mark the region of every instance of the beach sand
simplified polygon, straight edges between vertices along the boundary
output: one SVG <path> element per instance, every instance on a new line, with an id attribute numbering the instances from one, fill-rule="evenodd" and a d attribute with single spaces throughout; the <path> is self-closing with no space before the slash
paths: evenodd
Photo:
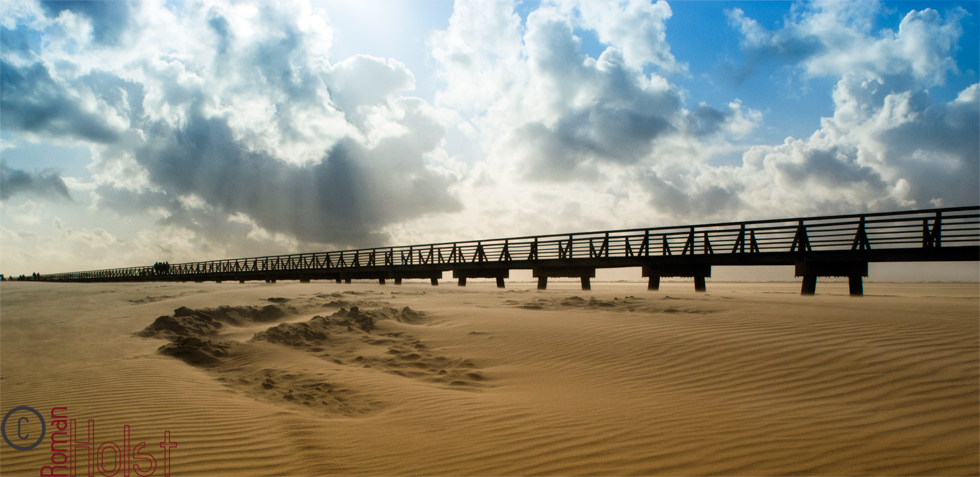
<path id="1" fill-rule="evenodd" d="M 647 291 L 644 283 L 593 283 L 593 291 L 580 291 L 578 283 L 550 283 L 547 291 L 535 291 L 533 283 L 508 282 L 505 291 L 475 279 L 465 287 L 409 281 L 402 285 L 313 283 L 91 284 L 3 283 L 0 292 L 0 411 L 28 405 L 46 416 L 57 406 L 84 431 L 85 421 L 95 419 L 95 441 L 123 444 L 123 425 L 130 425 L 131 443 L 145 441 L 163 476 L 164 454 L 158 443 L 170 431 L 172 475 L 635 475 L 791 475 L 977 475 L 980 471 L 980 310 L 978 284 L 865 284 L 866 297 L 847 297 L 847 283 L 819 283 L 816 296 L 800 297 L 798 283 L 708 283 L 708 293 L 694 293 L 692 283 L 663 283 L 659 291 Z M 4 475 L 36 475 L 52 456 L 47 437 L 35 450 L 19 451 L 0 444 L 0 471 Z M 134 335 L 165 316 L 160 328 L 181 318 L 208 328 L 193 337 L 213 343 L 200 350 L 179 333 L 159 332 L 152 339 Z M 181 340 L 191 364 L 157 350 Z M 374 317 L 374 329 L 363 331 L 364 317 Z M 111 445 L 104 466 L 111 471 L 114 460 Z"/>

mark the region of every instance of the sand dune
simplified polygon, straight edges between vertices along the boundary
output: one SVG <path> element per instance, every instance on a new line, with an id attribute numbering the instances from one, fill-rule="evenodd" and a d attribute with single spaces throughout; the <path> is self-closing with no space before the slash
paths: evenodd
<path id="1" fill-rule="evenodd" d="M 980 306 L 977 284 L 867 284 L 865 298 L 846 297 L 846 284 L 824 284 L 815 297 L 799 297 L 797 284 L 709 284 L 709 294 L 694 294 L 689 283 L 664 283 L 659 292 L 647 292 L 641 283 L 596 284 L 590 292 L 562 282 L 538 292 L 532 284 L 509 283 L 506 291 L 478 281 L 465 288 L 452 286 L 310 283 L 248 284 L 46 284 L 5 282 L 0 290 L 0 392 L 3 412 L 24 404 L 45 413 L 60 405 L 77 422 L 96 419 L 96 441 L 122 442 L 123 424 L 162 464 L 163 431 L 171 431 L 173 475 L 515 475 L 548 474 L 786 475 L 790 474 L 959 475 L 980 473 Z M 27 452 L 1 446 L 0 470 L 5 475 L 36 475 L 52 456 L 47 443 Z"/>

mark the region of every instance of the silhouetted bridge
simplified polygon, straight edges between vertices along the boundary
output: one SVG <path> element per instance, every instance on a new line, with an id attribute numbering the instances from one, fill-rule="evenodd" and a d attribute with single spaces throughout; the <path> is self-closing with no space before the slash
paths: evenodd
<path id="1" fill-rule="evenodd" d="M 194 281 L 301 280 L 326 279 L 349 282 L 354 279 L 393 280 L 428 278 L 434 286 L 446 271 L 451 271 L 462 287 L 468 278 L 495 278 L 501 288 L 511 269 L 530 269 L 543 290 L 551 277 L 580 277 L 583 289 L 588 289 L 597 268 L 641 267 L 651 290 L 659 289 L 660 277 L 693 277 L 696 291 L 705 291 L 705 278 L 711 276 L 711 266 L 795 265 L 796 276 L 803 278 L 802 294 L 814 294 L 817 277 L 848 277 L 851 295 L 863 295 L 862 277 L 868 276 L 868 262 L 980 261 L 980 206 L 910 211 L 782 219 L 534 236 L 231 259 L 41 275 L 39 280 L 81 282 L 164 281 Z"/>

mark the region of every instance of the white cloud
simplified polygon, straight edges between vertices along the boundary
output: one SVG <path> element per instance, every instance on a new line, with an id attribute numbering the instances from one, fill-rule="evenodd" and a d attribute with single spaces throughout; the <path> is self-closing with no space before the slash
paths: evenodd
<path id="1" fill-rule="evenodd" d="M 770 59 L 795 62 L 810 76 L 841 76 L 845 74 L 859 72 L 875 77 L 904 76 L 925 87 L 944 84 L 947 73 L 957 71 L 957 66 L 951 55 L 962 32 L 961 22 L 967 12 L 960 7 L 953 8 L 944 19 L 936 10 L 910 11 L 904 16 L 897 32 L 887 29 L 877 32 L 871 32 L 874 18 L 882 8 L 878 1 L 851 2 L 834 0 L 796 6 L 798 14 L 778 30 L 768 31 L 737 8 L 728 11 L 729 20 L 743 34 L 742 47 L 755 62 Z"/>
<path id="2" fill-rule="evenodd" d="M 56 172 L 22 172 L 4 177 L 34 177 L 32 193 L 90 192 L 92 212 L 156 222 L 154 227 L 132 234 L 62 224 L 56 231 L 4 230 L 4 255 L 65 260 L 70 252 L 87 265 L 114 257 L 137 262 L 229 256 L 396 242 L 423 242 L 518 234 L 628 227 L 677 222 L 978 203 L 979 84 L 968 87 L 952 102 L 937 101 L 929 92 L 958 69 L 953 57 L 962 33 L 963 10 L 908 12 L 897 31 L 873 31 L 881 6 L 873 2 L 797 3 L 783 26 L 771 31 L 736 8 L 729 12 L 730 24 L 741 33 L 748 64 L 779 61 L 804 80 L 833 78 L 833 112 L 809 138 L 788 138 L 781 144 L 745 145 L 753 130 L 766 126 L 764 114 L 735 97 L 709 105 L 672 82 L 688 68 L 672 51 L 665 35 L 673 12 L 666 2 L 547 0 L 521 20 L 512 1 L 457 1 L 447 28 L 428 40 L 439 78 L 446 83 L 432 104 L 411 96 L 417 77 L 400 59 L 359 55 L 329 63 L 333 35 L 327 19 L 311 11 L 307 2 L 173 2 L 154 0 L 139 3 L 34 4 L 6 2 L 2 8 L 19 19 L 20 30 L 44 31 L 41 43 L 21 42 L 3 51 L 3 130 L 17 137 L 86 143 L 92 151 L 92 183 L 59 176 Z M 575 33 L 589 29 L 606 47 L 598 58 L 589 57 Z M 448 141 L 460 141 L 461 158 L 447 152 Z"/>
<path id="3" fill-rule="evenodd" d="M 529 14 L 524 29 L 508 5 L 459 1 L 449 28 L 432 39 L 447 87 L 438 104 L 461 111 L 460 125 L 477 131 L 487 155 L 486 164 L 473 167 L 466 181 L 465 210 L 452 234 L 477 237 L 502 222 L 515 231 L 569 230 L 611 223 L 617 226 L 723 218 L 815 214 L 978 203 L 976 85 L 948 104 L 934 104 L 926 88 L 943 84 L 946 75 L 957 70 L 952 55 L 961 32 L 962 9 L 953 9 L 944 17 L 931 10 L 907 13 L 897 32 L 872 30 L 881 6 L 870 2 L 822 2 L 798 5 L 782 30 L 768 31 L 736 9 L 729 13 L 731 21 L 743 34 L 743 47 L 751 61 L 776 60 L 798 65 L 805 78 L 833 76 L 840 79 L 833 93 L 834 116 L 822 119 L 821 128 L 805 139 L 787 138 L 783 144 L 743 147 L 741 165 L 713 166 L 708 159 L 717 154 L 730 155 L 731 140 L 743 138 L 764 122 L 761 112 L 745 107 L 737 98 L 720 110 L 703 103 L 687 110 L 680 93 L 663 75 L 644 73 L 642 65 L 653 64 L 665 72 L 678 68 L 662 35 L 670 12 L 666 4 L 604 3 L 601 7 L 571 0 L 544 4 Z M 597 61 L 587 57 L 573 33 L 576 27 L 594 30 L 608 48 Z M 409 223 L 409 227 L 439 229 L 433 219 Z M 645 44 L 665 54 L 637 53 L 632 44 Z M 616 27 L 649 20 L 646 29 Z M 631 19 L 635 8 L 649 9 L 643 14 Z"/>
<path id="4" fill-rule="evenodd" d="M 616 46 L 622 53 L 624 62 L 632 69 L 641 69 L 648 64 L 654 65 L 664 72 L 672 73 L 686 71 L 686 64 L 678 62 L 670 52 L 670 46 L 666 40 L 666 22 L 672 15 L 671 8 L 665 0 L 659 0 L 653 3 L 648 0 L 621 0 L 613 2 L 590 0 L 557 0 L 561 9 L 572 14 L 576 25 L 595 31 L 600 42 Z"/>
<path id="5" fill-rule="evenodd" d="M 435 33 L 430 41 L 433 56 L 441 65 L 440 74 L 447 84 L 445 89 L 437 94 L 436 105 L 451 107 L 465 112 L 480 112 L 504 100 L 521 101 L 514 94 L 513 88 L 523 83 L 526 69 L 522 60 L 523 48 L 521 18 L 514 12 L 511 0 L 489 0 L 482 2 L 457 1 L 447 30 Z"/>
<path id="6" fill-rule="evenodd" d="M 681 92 L 662 75 L 645 72 L 645 66 L 653 65 L 665 73 L 684 69 L 672 56 L 663 32 L 671 11 L 666 3 L 648 4 L 625 2 L 601 5 L 583 2 L 546 3 L 529 14 L 523 29 L 510 4 L 459 1 L 449 28 L 431 39 L 447 85 L 437 104 L 460 111 L 460 128 L 476 132 L 487 155 L 486 164 L 476 164 L 466 181 L 466 193 L 461 195 L 466 210 L 454 223 L 470 223 L 473 230 L 485 229 L 483 223 L 505 220 L 516 231 L 567 230 L 608 225 L 613 227 L 661 221 L 668 215 L 691 210 L 692 200 L 705 214 L 721 214 L 739 202 L 733 191 L 717 185 L 703 185 L 696 180 L 706 151 L 716 149 L 729 138 L 743 137 L 759 124 L 762 115 L 734 100 L 720 110 L 703 103 L 689 110 L 684 107 Z M 574 33 L 575 28 L 593 29 L 608 46 L 598 59 L 588 57 Z M 684 200 L 664 200 L 664 190 L 678 197 L 693 194 Z M 522 223 L 507 217 L 537 217 Z M 469 237 L 477 233 L 456 231 Z"/>
<path id="7" fill-rule="evenodd" d="M 459 202 L 447 191 L 455 177 L 427 159 L 440 149 L 445 130 L 436 112 L 422 101 L 402 94 L 414 88 L 414 76 L 398 60 L 356 56 L 332 65 L 328 61 L 332 33 L 325 19 L 312 12 L 308 2 L 187 2 L 179 5 L 159 0 L 131 4 L 122 2 L 50 3 L 34 21 L 46 30 L 39 49 L 24 42 L 24 51 L 4 51 L 4 129 L 24 135 L 74 139 L 91 145 L 98 207 L 126 214 L 165 212 L 166 224 L 200 230 L 220 226 L 221 217 L 243 213 L 272 234 L 284 234 L 299 242 L 345 246 L 384 242 L 384 226 L 421 215 L 459 209 Z M 179 197 L 196 195 L 214 213 L 191 215 Z"/>
<path id="8" fill-rule="evenodd" d="M 904 16 L 898 32 L 886 30 L 874 34 L 870 28 L 879 5 L 867 2 L 819 2 L 803 10 L 780 30 L 766 31 L 736 8 L 729 13 L 731 22 L 739 27 L 744 35 L 742 45 L 756 62 L 768 58 L 795 60 L 807 76 L 839 76 L 833 95 L 834 116 L 822 119 L 821 128 L 805 140 L 789 138 L 780 146 L 756 146 L 745 154 L 745 165 L 739 173 L 747 187 L 746 204 L 755 209 L 793 213 L 891 209 L 910 206 L 929 207 L 933 204 L 966 205 L 980 202 L 980 146 L 977 93 L 978 85 L 967 87 L 954 102 L 935 104 L 926 88 L 944 83 L 947 74 L 958 70 L 952 56 L 962 31 L 960 24 L 965 13 L 960 7 L 949 11 L 944 19 L 935 10 L 911 11 Z"/>

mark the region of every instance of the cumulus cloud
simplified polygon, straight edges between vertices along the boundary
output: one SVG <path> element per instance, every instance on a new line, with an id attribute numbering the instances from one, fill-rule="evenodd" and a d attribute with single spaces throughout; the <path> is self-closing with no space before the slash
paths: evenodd
<path id="1" fill-rule="evenodd" d="M 679 72 L 687 69 L 686 64 L 677 61 L 670 52 L 670 46 L 666 39 L 666 22 L 672 15 L 671 8 L 665 0 L 659 0 L 654 3 L 647 0 L 621 0 L 613 3 L 575 0 L 563 0 L 558 3 L 563 10 L 571 12 L 582 27 L 594 31 L 601 43 L 615 45 L 622 51 L 623 60 L 630 68 L 640 69 L 649 63 L 666 72 Z"/>
<path id="2" fill-rule="evenodd" d="M 0 199 L 5 201 L 14 196 L 23 194 L 46 198 L 72 200 L 68 189 L 59 172 L 52 170 L 45 170 L 37 172 L 30 172 L 9 167 L 6 160 L 0 162 Z"/>
<path id="3" fill-rule="evenodd" d="M 520 16 L 514 12 L 512 0 L 490 0 L 483 2 L 460 1 L 456 3 L 447 29 L 434 33 L 431 41 L 432 55 L 440 64 L 439 74 L 446 83 L 446 87 L 437 94 L 437 103 L 467 113 L 479 113 L 493 106 L 500 108 L 500 103 L 508 101 L 521 101 L 514 94 L 525 81 L 526 71 L 523 55 L 523 28 Z"/>
<path id="4" fill-rule="evenodd" d="M 424 212 L 451 211 L 458 208 L 457 202 L 446 191 L 450 179 L 425 168 L 423 154 L 434 147 L 442 132 L 437 124 L 412 124 L 413 134 L 384 138 L 372 149 L 350 139 L 339 140 L 326 153 L 322 161 L 306 165 L 289 164 L 261 152 L 249 151 L 236 141 L 226 120 L 193 115 L 183 129 L 174 131 L 164 128 L 135 153 L 136 160 L 147 169 L 151 182 L 176 195 L 194 195 L 229 214 L 244 213 L 268 230 L 289 232 L 303 242 L 378 245 L 386 239 L 377 232 L 386 224 L 412 218 Z M 406 111 L 406 121 L 426 121 L 421 111 Z"/>
<path id="5" fill-rule="evenodd" d="M 508 143 L 511 149 L 523 149 L 527 175 L 533 178 L 561 180 L 574 177 L 596 163 L 611 162 L 630 164 L 649 154 L 653 139 L 676 129 L 675 116 L 680 108 L 680 97 L 673 89 L 649 80 L 626 68 L 618 51 L 610 48 L 594 62 L 581 52 L 579 43 L 572 34 L 571 25 L 564 18 L 547 16 L 536 12 L 529 17 L 526 39 L 531 80 L 528 85 L 529 93 L 537 97 L 537 117 L 529 116 L 525 123 L 511 131 Z"/>
<path id="6" fill-rule="evenodd" d="M 839 76 L 833 95 L 834 116 L 822 119 L 821 128 L 807 139 L 788 138 L 781 146 L 755 146 L 744 155 L 744 166 L 737 172 L 743 182 L 751 185 L 744 199 L 758 209 L 811 212 L 895 209 L 905 207 L 970 205 L 980 202 L 980 103 L 977 99 L 978 84 L 966 88 L 954 102 L 936 103 L 927 88 L 945 83 L 946 75 L 957 70 L 952 55 L 962 31 L 960 24 L 965 12 L 957 6 L 943 16 L 934 10 L 910 11 L 904 16 L 898 31 L 871 32 L 872 16 L 879 10 L 877 3 L 819 2 L 798 13 L 798 17 L 777 31 L 767 31 L 736 9 L 729 13 L 730 19 L 743 33 L 742 47 L 756 58 L 766 55 L 784 60 L 793 59 L 806 76 Z M 791 46 L 804 44 L 814 46 L 804 50 Z"/>
<path id="7" fill-rule="evenodd" d="M 502 197 L 522 197 L 513 207 L 539 217 L 552 215 L 555 208 L 565 208 L 554 227 L 568 229 L 602 224 L 649 223 L 658 219 L 657 210 L 680 214 L 696 210 L 718 215 L 739 202 L 732 187 L 698 183 L 697 173 L 708 144 L 744 136 L 760 123 L 762 115 L 735 99 L 721 108 L 702 102 L 688 109 L 684 95 L 667 77 L 687 68 L 671 56 L 664 29 L 672 11 L 665 2 L 546 2 L 529 14 L 523 25 L 509 2 L 458 2 L 448 29 L 432 37 L 433 51 L 448 85 L 437 98 L 437 104 L 460 112 L 465 129 L 474 128 L 487 155 L 486 168 L 478 166 L 470 173 L 468 194 L 467 209 L 497 216 Z M 606 47 L 597 59 L 585 53 L 576 29 L 592 30 Z M 674 196 L 686 196 L 685 200 L 665 200 Z M 541 225 L 541 218 L 529 223 Z"/>
<path id="8" fill-rule="evenodd" d="M 53 17 L 59 17 L 63 11 L 83 16 L 90 22 L 92 41 L 98 44 L 114 44 L 118 43 L 130 24 L 130 7 L 128 2 L 122 1 L 43 1 L 39 2 L 46 15 Z"/>
<path id="9" fill-rule="evenodd" d="M 944 84 L 946 76 L 957 71 L 954 57 L 965 11 L 957 7 L 943 14 L 930 9 L 909 12 L 896 30 L 873 31 L 881 6 L 873 2 L 820 2 L 796 5 L 782 28 L 768 30 L 736 8 L 728 12 L 730 24 L 739 32 L 747 63 L 776 61 L 789 65 L 804 78 L 837 77 L 833 95 L 835 111 L 810 138 L 787 138 L 782 145 L 746 145 L 740 166 L 713 166 L 708 159 L 717 151 L 724 151 L 763 122 L 763 115 L 734 98 L 724 108 L 699 102 L 693 107 L 669 78 L 685 66 L 672 57 L 664 33 L 671 12 L 666 3 L 553 1 L 531 11 L 523 25 L 509 2 L 458 2 L 448 29 L 433 36 L 433 50 L 447 84 L 436 103 L 462 113 L 462 129 L 476 128 L 487 157 L 488 168 L 474 168 L 470 177 L 471 193 L 481 198 L 468 201 L 466 206 L 493 215 L 499 208 L 482 205 L 488 201 L 505 202 L 489 190 L 524 198 L 513 205 L 536 216 L 575 217 L 566 227 L 580 227 L 603 215 L 620 224 L 806 214 L 977 203 L 977 104 L 968 88 L 958 100 L 944 104 L 933 101 L 927 88 Z M 587 56 L 575 30 L 592 30 L 606 48 L 597 60 Z M 570 204 L 579 204 L 571 214 L 553 212 Z"/>
<path id="10" fill-rule="evenodd" d="M 0 60 L 0 82 L 2 86 L 0 93 L 0 106 L 4 113 L 0 119 L 0 125 L 8 130 L 23 132 L 43 137 L 64 137 L 103 143 L 115 142 L 120 135 L 119 125 L 114 111 L 105 101 L 89 102 L 85 96 L 92 98 L 95 94 L 86 83 L 87 78 L 82 78 L 74 85 L 67 84 L 52 77 L 47 67 L 41 62 L 22 67 Z"/>
<path id="11" fill-rule="evenodd" d="M 740 35 L 746 75 L 760 62 L 780 62 L 780 74 L 837 81 L 832 93 L 833 111 L 810 136 L 754 145 L 746 139 L 767 120 L 758 106 L 732 97 L 711 105 L 676 84 L 689 67 L 672 53 L 666 34 L 673 13 L 666 1 L 545 0 L 521 19 L 512 0 L 458 0 L 445 30 L 434 33 L 428 42 L 443 86 L 432 105 L 411 95 L 417 76 L 397 59 L 361 55 L 330 61 L 332 34 L 329 23 L 302 0 L 282 2 L 55 2 L 39 4 L 25 0 L 0 4 L 0 101 L 2 128 L 17 137 L 89 145 L 93 209 L 156 222 L 157 228 L 134 238 L 87 228 L 39 239 L 78 247 L 97 242 L 128 257 L 179 253 L 203 259 L 214 254 L 247 254 L 490 236 L 638 226 L 707 220 L 969 204 L 979 202 L 980 84 L 965 88 L 955 100 L 940 100 L 931 92 L 958 71 L 955 58 L 965 13 L 962 9 L 909 11 L 896 30 L 874 30 L 883 9 L 879 3 L 825 1 L 795 4 L 783 25 L 770 29 L 736 8 L 727 13 L 732 32 Z M 40 197 L 68 197 L 58 173 L 14 171 L 4 166 L 3 199 L 28 190 Z M 447 138 L 461 138 L 473 160 L 465 167 L 443 148 Z M 584 52 L 581 31 L 591 32 L 604 48 L 598 58 Z M 24 254 L 37 254 L 25 241 Z"/>
<path id="12" fill-rule="evenodd" d="M 283 234 L 301 242 L 346 247 L 386 243 L 385 226 L 427 214 L 459 210 L 461 205 L 450 189 L 457 177 L 438 163 L 445 129 L 430 104 L 401 94 L 414 88 L 414 77 L 402 62 L 359 55 L 334 64 L 327 60 L 332 37 L 326 19 L 314 14 L 306 2 L 177 3 L 148 1 L 144 2 L 42 2 L 39 9 L 13 9 L 22 16 L 13 29 L 4 24 L 3 41 L 19 48 L 4 52 L 2 68 L 3 128 L 29 136 L 81 142 L 91 146 L 98 207 L 124 214 L 161 214 L 161 224 L 194 230 L 221 229 L 229 216 L 237 216 L 271 234 Z M 48 39 L 34 44 L 29 39 L 43 29 Z M 204 202 L 201 209 L 188 206 L 187 196 Z"/>
<path id="13" fill-rule="evenodd" d="M 743 115 L 739 105 L 719 110 L 703 103 L 691 112 L 683 107 L 682 93 L 661 75 L 644 72 L 644 65 L 652 64 L 667 72 L 679 69 L 664 38 L 664 23 L 671 13 L 666 3 L 621 2 L 610 6 L 583 2 L 547 3 L 529 14 L 524 28 L 508 3 L 459 2 L 447 30 L 434 36 L 434 50 L 448 84 L 437 103 L 473 113 L 466 120 L 478 127 L 493 160 L 510 156 L 518 162 L 510 164 L 519 176 L 533 180 L 560 181 L 597 179 L 599 166 L 634 166 L 650 159 L 658 139 L 668 135 L 702 136 L 750 128 L 755 114 Z M 575 27 L 596 30 L 609 47 L 595 60 L 582 51 L 581 40 L 574 33 Z M 485 49 L 474 43 L 488 37 L 508 39 L 486 43 Z M 497 91 L 498 96 L 488 97 L 486 91 Z M 493 22 L 481 23 L 481 18 L 494 18 Z M 474 88 L 471 79 L 482 83 Z"/>
<path id="14" fill-rule="evenodd" d="M 953 8 L 943 17 L 936 10 L 910 11 L 902 18 L 898 32 L 888 29 L 873 33 L 873 20 L 883 7 L 878 1 L 856 2 L 836 0 L 822 0 L 798 7 L 795 14 L 778 30 L 766 30 L 756 20 L 746 17 L 741 9 L 735 8 L 727 11 L 729 22 L 742 33 L 741 45 L 751 62 L 775 60 L 798 65 L 807 75 L 816 76 L 830 75 L 837 76 L 855 72 L 869 72 L 879 75 L 905 76 L 925 85 L 943 84 L 947 73 L 957 71 L 955 61 L 949 54 L 955 50 L 957 40 L 962 34 L 961 22 L 967 12 L 960 7 Z"/>

